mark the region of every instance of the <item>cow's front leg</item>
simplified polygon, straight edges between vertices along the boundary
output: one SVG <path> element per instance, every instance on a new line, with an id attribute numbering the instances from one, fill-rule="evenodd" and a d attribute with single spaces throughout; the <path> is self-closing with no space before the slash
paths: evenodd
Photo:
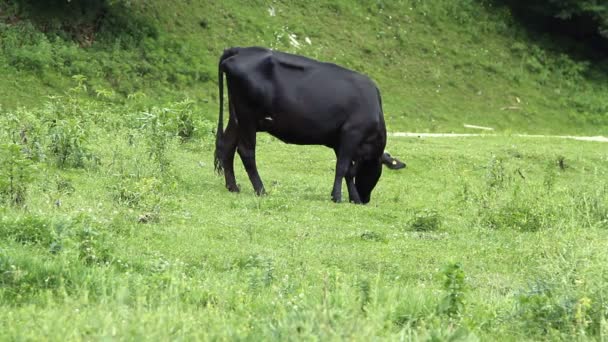
<path id="1" fill-rule="evenodd" d="M 331 195 L 333 201 L 337 203 L 341 202 L 341 198 L 342 180 L 344 179 L 347 172 L 350 166 L 350 158 L 346 158 L 343 156 L 339 155 L 337 159 L 336 166 L 335 178 L 333 187 Z"/>
<path id="2" fill-rule="evenodd" d="M 264 186 L 258 172 L 255 157 L 256 133 L 255 128 L 246 132 L 241 131 L 241 138 L 238 144 L 238 148 L 237 150 L 252 184 L 255 192 L 257 195 L 261 195 L 265 194 Z"/>

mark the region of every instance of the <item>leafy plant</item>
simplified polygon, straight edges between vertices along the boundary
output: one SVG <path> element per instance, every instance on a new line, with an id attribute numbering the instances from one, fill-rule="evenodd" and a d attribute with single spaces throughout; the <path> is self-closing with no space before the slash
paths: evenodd
<path id="1" fill-rule="evenodd" d="M 465 274 L 460 263 L 450 263 L 444 267 L 442 274 L 444 279 L 443 288 L 446 294 L 439 305 L 438 308 L 439 313 L 444 314 L 451 318 L 459 318 L 464 312 L 466 303 L 465 298 L 466 289 L 465 278 Z"/>
<path id="2" fill-rule="evenodd" d="M 139 118 L 142 124 L 141 128 L 144 132 L 147 144 L 148 156 L 157 163 L 161 174 L 165 174 L 170 165 L 170 160 L 167 151 L 171 141 L 176 134 L 169 129 L 170 125 L 168 118 L 169 109 L 165 108 L 153 108 L 151 111 L 143 113 L 143 116 Z"/>
<path id="3" fill-rule="evenodd" d="M 84 167 L 87 161 L 96 161 L 95 156 L 91 153 L 86 145 L 88 140 L 88 133 L 85 127 L 81 121 L 75 118 L 69 119 L 59 119 L 49 122 L 49 154 L 54 157 L 56 166 L 60 168 L 72 167 L 79 168 Z"/>
<path id="4" fill-rule="evenodd" d="M 21 150 L 22 146 L 12 143 L 10 144 L 0 144 L 0 200 L 11 205 L 21 207 L 25 206 L 28 188 L 35 179 L 38 170 L 35 164 L 24 155 Z"/>
<path id="5" fill-rule="evenodd" d="M 82 222 L 83 227 L 78 232 L 76 236 L 78 243 L 79 257 L 86 265 L 105 264 L 112 260 L 112 252 L 109 243 L 105 234 L 96 229 L 90 222 Z"/>

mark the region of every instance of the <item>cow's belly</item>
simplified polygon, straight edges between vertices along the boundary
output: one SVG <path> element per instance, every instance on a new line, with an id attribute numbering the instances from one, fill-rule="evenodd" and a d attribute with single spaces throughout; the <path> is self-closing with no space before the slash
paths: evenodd
<path id="1" fill-rule="evenodd" d="M 266 117 L 258 123 L 258 129 L 274 136 L 286 143 L 304 145 L 323 145 L 332 146 L 337 139 L 339 134 L 339 127 L 329 124 L 324 125 L 308 120 L 291 118 L 288 122 L 279 118 Z"/>

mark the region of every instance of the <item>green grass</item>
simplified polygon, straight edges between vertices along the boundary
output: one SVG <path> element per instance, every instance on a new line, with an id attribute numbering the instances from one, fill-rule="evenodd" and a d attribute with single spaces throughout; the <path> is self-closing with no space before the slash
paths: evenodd
<path id="1" fill-rule="evenodd" d="M 608 208 L 608 157 L 604 143 L 504 136 L 465 138 L 390 138 L 389 150 L 409 163 L 402 171 L 385 171 L 369 205 L 335 204 L 329 200 L 335 160 L 331 149 L 286 145 L 263 133 L 258 136 L 258 164 L 269 195 L 256 198 L 239 162 L 236 175 L 243 193 L 229 194 L 212 166 L 213 135 L 203 128 L 185 143 L 174 134 L 173 116 L 151 111 L 159 120 L 141 126 L 143 114 L 121 106 L 92 109 L 74 117 L 88 121 L 83 147 L 92 157 L 79 164 L 56 164 L 44 119 L 53 106 L 39 112 L 18 112 L 10 125 L 3 117 L 4 134 L 16 127 L 39 127 L 28 131 L 29 142 L 39 134 L 40 160 L 24 155 L 37 168 L 22 182 L 27 188 L 24 202 L 13 205 L 6 196 L 0 220 L 0 339 L 232 339 L 424 339 L 472 338 L 510 340 L 554 338 L 603 339 L 608 333 L 606 291 Z M 10 133 L 1 137 L 6 147 Z M 29 145 L 18 142 L 26 153 Z M 154 139 L 164 139 L 160 146 Z"/>
<path id="2" fill-rule="evenodd" d="M 216 71 L 218 58 L 224 48 L 231 46 L 261 45 L 306 55 L 326 61 L 331 61 L 368 74 L 376 80 L 382 90 L 389 129 L 395 131 L 466 131 L 462 124 L 489 126 L 505 132 L 578 134 L 603 134 L 607 129 L 606 71 L 602 63 L 593 63 L 566 55 L 560 48 L 565 42 L 541 45 L 527 35 L 506 9 L 476 1 L 405 1 L 397 2 L 371 1 L 319 1 L 315 4 L 276 2 L 271 5 L 257 1 L 245 3 L 231 0 L 220 2 L 201 1 L 197 2 L 134 1 L 110 11 L 96 35 L 89 37 L 85 20 L 66 12 L 39 13 L 32 9 L 15 20 L 0 25 L 0 35 L 3 41 L 0 57 L 4 77 L 0 82 L 0 96 L 4 108 L 39 105 L 45 102 L 48 94 L 61 94 L 71 85 L 69 77 L 80 74 L 86 76 L 89 96 L 94 99 L 99 93 L 112 94 L 118 103 L 130 94 L 143 93 L 148 95 L 148 105 L 155 105 L 190 98 L 195 100 L 199 114 L 210 120 L 217 115 Z M 63 39 L 65 32 L 55 28 L 62 21 L 76 27 L 76 42 Z M 288 37 L 291 33 L 296 35 L 301 47 L 292 47 Z M 47 34 L 40 33 L 37 27 L 47 28 Z M 276 16 L 268 14 L 271 6 Z M 12 7 L 4 5 L 7 14 Z M 33 17 L 34 26 L 27 20 Z"/>
<path id="3" fill-rule="evenodd" d="M 275 17 L 269 15 L 267 2 L 132 2 L 119 13 L 110 13 L 114 26 L 100 30 L 92 43 L 84 30 L 65 41 L 66 30 L 56 29 L 62 13 L 46 27 L 39 11 L 11 17 L 11 1 L 0 4 L 0 229 L 0 340 L 89 340 L 93 339 L 214 340 L 360 340 L 383 339 L 432 340 L 605 340 L 608 335 L 608 251 L 608 155 L 605 143 L 519 137 L 511 133 L 606 134 L 605 75 L 600 67 L 535 46 L 504 10 L 472 1 L 452 2 L 321 1 L 315 6 L 274 1 Z M 385 171 L 367 206 L 329 201 L 336 158 L 329 148 L 286 145 L 265 134 L 258 135 L 258 164 L 268 195 L 257 198 L 237 157 L 236 170 L 242 193 L 229 193 L 213 168 L 213 133 L 217 112 L 216 61 L 224 46 L 253 44 L 270 46 L 336 62 L 370 74 L 381 87 L 390 131 L 463 131 L 463 123 L 492 126 L 500 130 L 497 136 L 458 138 L 389 138 L 387 149 L 409 166 L 403 171 Z M 295 50 L 286 36 L 295 33 L 304 46 Z"/>

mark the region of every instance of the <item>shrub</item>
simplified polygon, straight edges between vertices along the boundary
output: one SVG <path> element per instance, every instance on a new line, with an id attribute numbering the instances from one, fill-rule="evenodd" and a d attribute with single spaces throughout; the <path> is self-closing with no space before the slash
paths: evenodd
<path id="1" fill-rule="evenodd" d="M 49 137 L 50 139 L 48 149 L 50 155 L 54 157 L 55 163 L 57 167 L 62 168 L 70 167 L 81 168 L 85 166 L 85 162 L 90 161 L 96 161 L 95 157 L 86 146 L 88 138 L 88 133 L 83 123 L 77 118 L 69 118 L 67 119 L 57 119 L 49 122 Z"/>
<path id="2" fill-rule="evenodd" d="M 10 144 L 4 144 L 0 145 L 0 201 L 15 206 L 24 206 L 26 202 L 28 188 L 34 180 L 37 172 L 37 168 L 21 151 L 21 146 L 12 143 Z"/>
<path id="3" fill-rule="evenodd" d="M 41 161 L 45 159 L 43 135 L 43 128 L 37 113 L 23 110 L 14 112 L 0 113 L 0 140 L 11 142 L 20 146 L 23 154 L 29 159 L 35 162 Z"/>
<path id="4" fill-rule="evenodd" d="M 161 109 L 157 108 L 153 108 L 151 111 L 143 113 L 143 115 L 140 119 L 142 123 L 141 128 L 145 135 L 148 148 L 148 154 L 150 158 L 156 162 L 161 173 L 164 174 L 168 169 L 170 165 L 170 161 L 167 152 L 168 147 L 173 136 L 174 137 L 176 132 L 171 130 L 171 124 L 168 118 L 169 109 L 165 108 Z"/>

